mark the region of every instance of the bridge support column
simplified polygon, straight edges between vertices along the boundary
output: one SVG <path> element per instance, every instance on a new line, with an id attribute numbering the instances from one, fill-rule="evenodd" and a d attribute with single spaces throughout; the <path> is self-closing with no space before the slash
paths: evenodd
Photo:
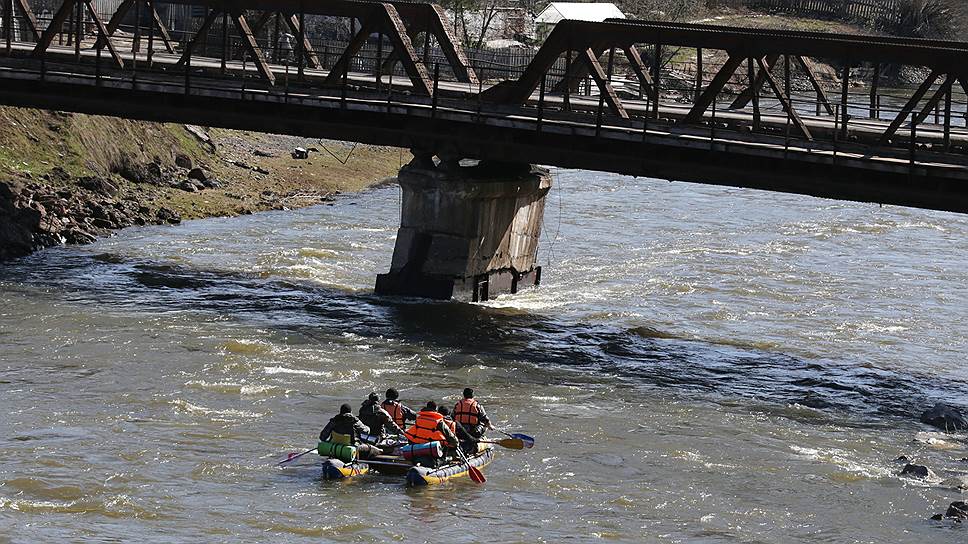
<path id="1" fill-rule="evenodd" d="M 389 273 L 377 275 L 376 294 L 482 301 L 503 293 L 513 293 L 539 283 L 541 270 L 535 263 L 544 211 L 545 197 L 552 185 L 548 171 L 525 164 L 481 163 L 475 166 L 462 166 L 455 161 L 436 164 L 429 156 L 417 157 L 401 170 L 398 178 L 403 192 L 401 221 Z"/>

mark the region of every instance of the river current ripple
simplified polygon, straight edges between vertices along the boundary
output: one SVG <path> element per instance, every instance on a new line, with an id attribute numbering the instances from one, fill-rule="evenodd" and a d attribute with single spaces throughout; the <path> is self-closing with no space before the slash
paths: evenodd
<path id="1" fill-rule="evenodd" d="M 482 530 L 507 542 L 607 539 L 622 541 L 960 541 L 965 533 L 925 519 L 960 497 L 939 482 L 915 482 L 896 476 L 900 453 L 930 465 L 943 478 L 968 474 L 964 437 L 937 435 L 917 423 L 918 413 L 938 400 L 968 407 L 968 324 L 968 220 L 957 215 L 558 169 L 548 204 L 540 257 L 546 283 L 539 288 L 481 305 L 373 297 L 373 277 L 388 266 L 398 216 L 399 188 L 389 186 L 343 197 L 331 206 L 126 230 L 91 246 L 49 249 L 0 268 L 0 409 L 12 415 L 0 426 L 0 532 L 17 542 L 44 538 L 178 540 L 482 541 Z M 481 489 L 460 482 L 431 491 L 406 491 L 392 478 L 337 486 L 321 481 L 314 461 L 283 471 L 270 465 L 286 452 L 304 449 L 339 403 L 396 385 L 414 405 L 431 398 L 453 402 L 464 384 L 473 385 L 501 424 L 537 435 L 536 450 L 500 453 Z"/>

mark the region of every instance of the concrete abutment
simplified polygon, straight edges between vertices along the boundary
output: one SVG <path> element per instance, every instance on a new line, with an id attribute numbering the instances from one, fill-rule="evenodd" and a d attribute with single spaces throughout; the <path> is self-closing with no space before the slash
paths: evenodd
<path id="1" fill-rule="evenodd" d="M 389 273 L 377 275 L 376 294 L 483 301 L 503 293 L 514 293 L 540 283 L 541 268 L 535 264 L 544 212 L 545 198 L 552 184 L 548 170 L 530 165 L 484 162 L 469 164 L 455 160 L 435 161 L 428 155 L 415 153 L 416 158 L 401 169 L 398 179 L 402 189 L 401 225 L 398 232 Z"/>

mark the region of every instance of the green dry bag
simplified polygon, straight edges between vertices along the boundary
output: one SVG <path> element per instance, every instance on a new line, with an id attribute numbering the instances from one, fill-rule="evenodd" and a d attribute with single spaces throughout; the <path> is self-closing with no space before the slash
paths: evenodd
<path id="1" fill-rule="evenodd" d="M 319 442 L 317 450 L 319 455 L 325 457 L 330 457 L 338 459 L 346 463 L 353 462 L 357 457 L 357 451 L 355 447 L 342 444 L 337 444 L 330 442 Z"/>

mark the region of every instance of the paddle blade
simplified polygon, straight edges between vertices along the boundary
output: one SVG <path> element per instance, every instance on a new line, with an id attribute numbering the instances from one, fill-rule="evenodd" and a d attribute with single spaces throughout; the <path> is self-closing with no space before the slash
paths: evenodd
<path id="1" fill-rule="evenodd" d="M 516 438 L 512 438 L 508 439 L 502 439 L 496 442 L 499 445 L 507 449 L 520 450 L 525 448 L 526 444 L 523 440 Z"/>
<path id="2" fill-rule="evenodd" d="M 515 433 L 510 436 L 514 439 L 518 439 L 522 441 L 525 447 L 529 448 L 533 448 L 535 443 L 534 438 L 528 435 L 520 433 Z"/>
<path id="3" fill-rule="evenodd" d="M 478 484 L 484 484 L 486 481 L 486 479 L 481 471 L 476 467 L 468 466 L 469 470 L 469 475 L 472 481 Z"/>

